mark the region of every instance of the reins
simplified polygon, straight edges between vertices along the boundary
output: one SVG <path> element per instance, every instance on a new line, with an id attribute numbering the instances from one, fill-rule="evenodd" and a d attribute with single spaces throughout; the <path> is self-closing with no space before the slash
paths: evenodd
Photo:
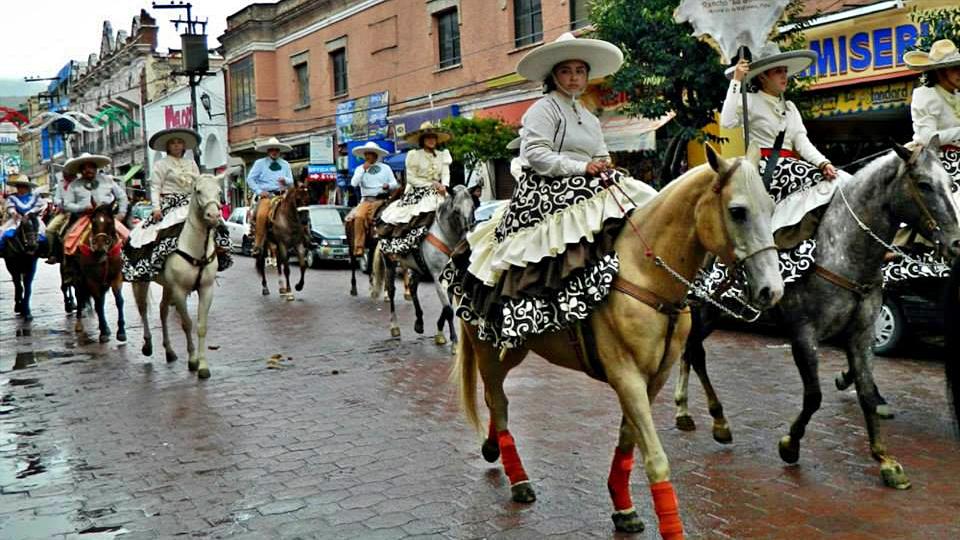
<path id="1" fill-rule="evenodd" d="M 216 249 L 208 256 L 206 255 L 210 240 L 212 227 L 204 225 L 204 234 L 203 255 L 201 259 L 196 258 L 182 250 L 178 247 L 174 252 L 198 270 L 196 279 L 192 288 L 193 291 L 199 290 L 201 278 L 206 267 L 216 259 Z M 212 205 L 216 205 L 216 202 L 209 202 L 202 208 Z"/>

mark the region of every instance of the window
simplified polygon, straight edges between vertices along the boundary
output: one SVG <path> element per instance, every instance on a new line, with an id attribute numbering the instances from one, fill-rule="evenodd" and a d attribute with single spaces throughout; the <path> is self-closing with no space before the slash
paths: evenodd
<path id="1" fill-rule="evenodd" d="M 251 56 L 230 65 L 230 95 L 231 115 L 233 122 L 240 122 L 254 117 L 256 113 L 255 104 L 253 59 Z"/>
<path id="2" fill-rule="evenodd" d="M 346 50 L 342 48 L 333 51 L 330 53 L 333 75 L 333 85 L 334 83 L 333 93 L 335 97 L 348 94 L 347 63 Z"/>
<path id="3" fill-rule="evenodd" d="M 440 68 L 444 68 L 457 65 L 461 63 L 460 48 L 460 38 L 458 17 L 458 13 L 456 9 L 452 9 L 440 13 L 436 15 L 437 20 Z"/>
<path id="4" fill-rule="evenodd" d="M 574 30 L 584 27 L 590 24 L 589 17 L 590 0 L 570 0 L 571 29 Z"/>
<path id="5" fill-rule="evenodd" d="M 536 43 L 542 41 L 542 28 L 541 5 L 540 0 L 514 0 L 515 45 L 515 47 L 520 47 Z"/>
<path id="6" fill-rule="evenodd" d="M 309 72 L 308 63 L 304 62 L 293 66 L 298 90 L 298 107 L 306 107 L 310 105 L 309 76 Z"/>

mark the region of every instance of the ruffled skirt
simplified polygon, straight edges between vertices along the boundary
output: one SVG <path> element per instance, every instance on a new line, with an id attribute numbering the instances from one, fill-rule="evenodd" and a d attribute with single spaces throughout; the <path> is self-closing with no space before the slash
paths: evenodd
<path id="1" fill-rule="evenodd" d="M 433 186 L 417 187 L 406 193 L 399 199 L 390 204 L 381 212 L 377 222 L 377 234 L 380 241 L 380 248 L 383 253 L 399 256 L 403 256 L 419 246 L 431 227 L 434 219 L 436 210 L 443 200 Z"/>

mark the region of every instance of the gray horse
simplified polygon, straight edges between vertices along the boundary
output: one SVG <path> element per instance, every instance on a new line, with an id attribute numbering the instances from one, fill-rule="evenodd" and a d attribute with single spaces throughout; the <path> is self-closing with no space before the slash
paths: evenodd
<path id="1" fill-rule="evenodd" d="M 888 453 L 878 422 L 877 407 L 881 401 L 872 376 L 873 326 L 882 302 L 881 269 L 887 248 L 860 227 L 858 220 L 889 245 L 901 223 L 905 222 L 927 235 L 951 258 L 960 254 L 960 231 L 955 204 L 951 198 L 951 180 L 935 153 L 940 141 L 935 139 L 925 148 L 917 146 L 913 150 L 895 144 L 893 151 L 871 162 L 854 176 L 840 180 L 838 191 L 825 211 L 817 232 L 816 269 L 804 278 L 787 285 L 784 297 L 774 311 L 780 325 L 789 332 L 794 360 L 804 385 L 802 411 L 779 443 L 779 456 L 787 463 L 798 462 L 800 441 L 813 414 L 820 407 L 822 396 L 818 375 L 817 343 L 835 336 L 841 337 L 867 426 L 872 455 L 879 463 L 884 484 L 899 489 L 910 488 L 910 483 L 900 464 Z M 686 411 L 689 371 L 692 366 L 703 384 L 714 426 L 713 433 L 717 442 L 728 443 L 732 439 L 721 405 L 706 374 L 703 342 L 711 332 L 717 312 L 702 308 L 695 315 L 676 388 L 677 426 L 684 431 L 694 429 L 693 420 Z"/>
<path id="2" fill-rule="evenodd" d="M 418 297 L 418 286 L 421 281 L 433 281 L 443 308 L 437 323 L 436 345 L 443 345 L 447 342 L 443 332 L 444 323 L 448 325 L 451 342 L 456 343 L 457 339 L 454 322 L 454 313 L 448 293 L 438 280 L 440 273 L 449 260 L 452 250 L 466 235 L 473 223 L 475 204 L 468 190 L 462 184 L 454 187 L 437 210 L 435 219 L 427 235 L 419 247 L 395 262 L 382 256 L 378 247 L 374 256 L 372 298 L 379 298 L 385 283 L 390 306 L 391 320 L 391 336 L 400 337 L 400 329 L 396 317 L 394 300 L 395 290 L 395 276 L 398 264 L 411 272 L 410 290 L 416 314 L 414 329 L 417 334 L 423 333 L 423 313 Z"/>

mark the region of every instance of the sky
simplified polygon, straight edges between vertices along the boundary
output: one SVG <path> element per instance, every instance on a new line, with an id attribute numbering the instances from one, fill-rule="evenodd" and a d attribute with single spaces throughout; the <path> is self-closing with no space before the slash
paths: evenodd
<path id="1" fill-rule="evenodd" d="M 112 23 L 114 36 L 121 28 L 129 34 L 133 17 L 139 14 L 140 9 L 147 9 L 156 20 L 160 31 L 158 49 L 163 52 L 170 48 L 180 49 L 180 38 L 170 20 L 185 17 L 185 10 L 153 9 L 150 0 L 26 0 L 18 2 L 13 21 L 7 19 L 0 42 L 0 79 L 21 79 L 26 76 L 53 77 L 70 59 L 85 61 L 90 53 L 99 53 L 103 21 L 108 20 Z M 217 48 L 220 44 L 217 39 L 225 30 L 227 16 L 258 0 L 191 0 L 193 16 L 210 20 L 207 29 L 209 48 Z M 181 0 L 163 0 L 160 4 L 173 4 Z M 12 0 L 3 0 L 4 5 Z"/>

